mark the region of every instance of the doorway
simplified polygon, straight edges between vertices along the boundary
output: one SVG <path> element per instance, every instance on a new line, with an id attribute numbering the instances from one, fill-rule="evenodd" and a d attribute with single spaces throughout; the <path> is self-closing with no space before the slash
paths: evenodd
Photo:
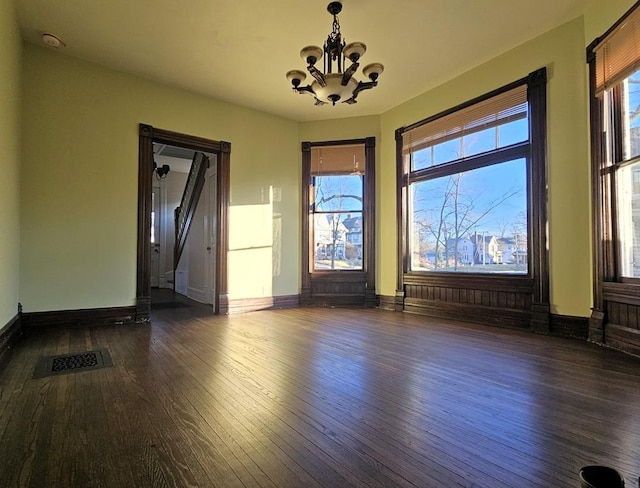
<path id="1" fill-rule="evenodd" d="M 215 239 L 216 229 L 211 226 L 211 222 L 215 221 L 218 212 L 215 198 L 217 166 L 217 154 L 198 151 L 154 142 L 154 167 L 163 169 L 159 172 L 154 171 L 152 201 L 151 254 L 151 268 L 152 310 L 158 307 L 157 296 L 166 296 L 166 293 L 159 294 L 160 289 L 169 289 L 203 304 L 214 304 L 215 273 L 211 274 L 210 270 L 215 267 L 215 256 L 210 251 L 215 248 Z M 197 198 L 194 211 L 188 212 L 188 199 L 194 198 L 187 190 L 190 179 L 201 177 L 201 184 L 190 185 L 190 188 L 198 187 L 202 189 Z M 184 209 L 180 222 L 189 226 L 184 231 L 176 229 L 177 216 L 176 212 L 179 207 Z M 201 164 L 207 170 L 201 172 L 198 168 Z"/>
<path id="2" fill-rule="evenodd" d="M 162 188 L 158 182 L 154 181 L 152 185 L 151 225 L 151 262 L 150 277 L 151 287 L 159 288 L 161 285 L 160 275 L 161 261 L 161 252 L 165 249 L 161 244 L 161 231 L 165 226 L 161 225 L 162 215 L 162 208 L 163 200 L 161 196 L 162 192 Z"/>
<path id="3" fill-rule="evenodd" d="M 210 185 L 215 181 L 214 203 L 209 198 L 206 202 L 207 209 L 215 208 L 215 216 L 211 218 L 206 234 L 210 247 L 207 251 L 211 257 L 206 269 L 211 284 L 209 293 L 213 307 L 213 314 L 228 314 L 227 271 L 229 195 L 230 189 L 230 160 L 231 144 L 224 141 L 216 141 L 159 129 L 140 123 L 139 132 L 138 214 L 138 241 L 136 297 L 136 322 L 146 322 L 150 319 L 151 291 L 152 249 L 151 238 L 153 203 L 153 143 L 164 144 L 215 155 L 215 166 L 206 174 Z"/>

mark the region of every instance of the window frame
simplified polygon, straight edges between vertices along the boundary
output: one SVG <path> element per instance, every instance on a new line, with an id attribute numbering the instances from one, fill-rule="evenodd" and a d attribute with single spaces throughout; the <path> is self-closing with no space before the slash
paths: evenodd
<path id="1" fill-rule="evenodd" d="M 479 290 L 512 289 L 531 294 L 532 328 L 543 332 L 549 330 L 549 282 L 547 236 L 546 104 L 546 67 L 531 73 L 526 77 L 408 126 L 396 130 L 398 251 L 397 268 L 396 310 L 405 310 L 406 287 L 417 286 L 428 287 L 432 286 L 461 289 L 474 287 Z M 485 274 L 464 272 L 444 273 L 437 271 L 411 270 L 409 210 L 410 185 L 418 177 L 428 174 L 456 174 L 460 172 L 446 173 L 451 170 L 449 163 L 414 172 L 412 180 L 408 161 L 402 156 L 403 133 L 420 125 L 425 124 L 489 99 L 521 85 L 526 85 L 529 114 L 529 140 L 525 143 L 519 143 L 489 152 L 469 157 L 453 165 L 466 169 L 517 159 L 525 155 L 527 162 L 527 232 L 529 264 L 527 274 L 511 275 L 500 273 Z"/>
<path id="2" fill-rule="evenodd" d="M 519 159 L 525 159 L 526 173 L 530 174 L 530 163 L 529 159 L 530 143 L 528 141 L 511 145 L 494 151 L 483 153 L 429 168 L 419 170 L 408 173 L 408 187 L 414 184 L 439 178 L 460 174 L 477 169 L 500 165 Z M 407 239 L 408 268 L 407 272 L 412 274 L 433 273 L 441 274 L 443 271 L 416 270 L 411 267 L 411 242 Z M 509 273 L 489 273 L 456 271 L 456 275 L 506 275 L 513 276 Z M 407 191 L 407 223 L 411 218 L 410 195 Z M 527 254 L 531 249 L 529 237 L 531 231 L 528 217 L 527 222 Z M 517 275 L 531 277 L 531 269 L 529 265 L 527 271 Z M 527 177 L 527 201 L 529 193 L 530 179 Z M 409 229 L 407 229 L 407 237 L 412 237 Z"/>
<path id="3" fill-rule="evenodd" d="M 635 4 L 603 34 L 590 43 L 586 50 L 586 59 L 589 70 L 589 79 L 592 203 L 593 227 L 592 237 L 593 253 L 593 304 L 589 327 L 589 340 L 602 343 L 613 343 L 616 347 L 637 351 L 637 347 L 626 331 L 629 326 L 620 314 L 624 308 L 626 318 L 633 317 L 640 305 L 640 278 L 622 276 L 620 249 L 620 232 L 618 228 L 616 176 L 620 169 L 639 158 L 624 160 L 623 139 L 622 82 L 618 80 L 615 85 L 598 88 L 597 77 L 598 66 L 596 61 L 598 49 L 622 27 L 632 15 L 637 20 L 640 1 Z M 609 126 L 615 136 L 609 141 L 607 134 Z M 604 103 L 614 103 L 608 114 Z M 627 73 L 625 80 L 632 73 Z"/>
<path id="4" fill-rule="evenodd" d="M 375 137 L 366 138 L 301 143 L 302 155 L 302 280 L 301 304 L 361 304 L 367 306 L 376 306 L 375 286 Z M 315 251 L 313 234 L 315 197 L 311 172 L 311 148 L 342 146 L 347 145 L 363 145 L 365 154 L 365 169 L 363 177 L 362 234 L 362 267 L 358 269 L 313 269 Z M 320 298 L 317 292 L 320 287 L 313 284 L 326 283 L 326 290 L 332 290 Z"/>

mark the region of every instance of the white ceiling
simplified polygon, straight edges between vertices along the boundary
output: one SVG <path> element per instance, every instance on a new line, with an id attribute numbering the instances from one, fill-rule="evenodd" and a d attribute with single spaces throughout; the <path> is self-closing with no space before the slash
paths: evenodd
<path id="1" fill-rule="evenodd" d="M 172 172 L 189 173 L 194 154 L 193 150 L 173 146 L 169 146 L 165 144 L 153 143 L 154 162 L 160 167 L 165 164 L 169 165 Z"/>
<path id="2" fill-rule="evenodd" d="M 362 41 L 369 47 L 360 63 L 381 62 L 385 67 L 377 88 L 360 93 L 356 105 L 314 106 L 312 97 L 293 93 L 284 75 L 289 69 L 305 69 L 298 51 L 307 44 L 321 45 L 331 30 L 332 17 L 326 10 L 328 0 L 67 0 L 15 0 L 23 37 L 28 42 L 42 45 L 40 33 L 53 32 L 68 45 L 60 52 L 216 98 L 299 121 L 318 120 L 381 113 L 583 13 L 587 0 L 344 0 L 340 21 L 342 34 L 347 42 Z"/>

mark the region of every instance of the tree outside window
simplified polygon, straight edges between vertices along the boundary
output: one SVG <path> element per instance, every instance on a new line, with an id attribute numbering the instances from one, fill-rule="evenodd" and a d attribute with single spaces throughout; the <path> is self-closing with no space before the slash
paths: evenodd
<path id="1" fill-rule="evenodd" d="M 313 270 L 355 270 L 362 269 L 362 224 L 364 197 L 364 145 L 347 145 L 342 146 L 316 148 L 312 150 L 311 169 L 314 198 L 312 209 L 313 217 L 313 243 L 314 247 Z"/>
<path id="2" fill-rule="evenodd" d="M 523 85 L 463 109 L 417 126 L 402 134 L 402 152 L 407 171 L 407 198 L 409 267 L 412 271 L 528 274 L 528 222 L 527 197 L 529 123 L 526 86 Z"/>

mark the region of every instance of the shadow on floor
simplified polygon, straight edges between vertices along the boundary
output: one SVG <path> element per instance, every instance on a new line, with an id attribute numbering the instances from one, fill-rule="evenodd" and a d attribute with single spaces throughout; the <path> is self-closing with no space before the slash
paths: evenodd
<path id="1" fill-rule="evenodd" d="M 209 304 L 204 304 L 191 299 L 170 289 L 158 288 L 151 288 L 151 313 L 170 310 L 189 309 L 191 313 L 195 312 L 200 316 L 213 315 L 213 307 Z"/>

